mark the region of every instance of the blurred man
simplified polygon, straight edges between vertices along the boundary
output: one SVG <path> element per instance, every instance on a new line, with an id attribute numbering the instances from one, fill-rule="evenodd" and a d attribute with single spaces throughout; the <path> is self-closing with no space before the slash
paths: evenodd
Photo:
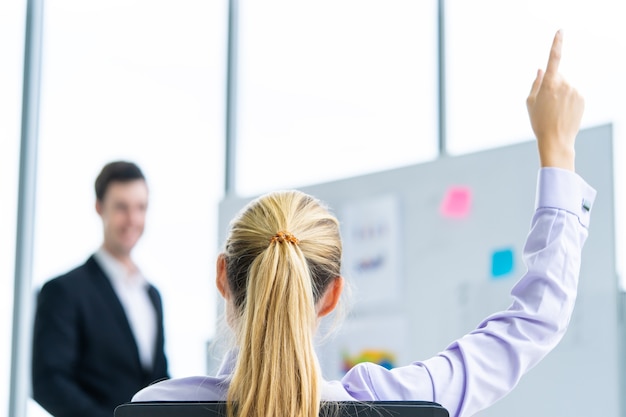
<path id="1" fill-rule="evenodd" d="M 164 348 L 163 315 L 160 295 L 156 288 L 149 284 L 131 257 L 131 252 L 143 233 L 148 200 L 148 188 L 142 171 L 133 162 L 117 161 L 105 165 L 95 181 L 96 211 L 103 221 L 103 242 L 99 249 L 82 265 L 61 276 L 47 282 L 41 289 L 38 295 L 33 337 L 32 378 L 33 398 L 54 417 L 111 417 L 116 406 L 129 400 L 137 391 L 155 381 L 168 377 L 167 364 Z"/>

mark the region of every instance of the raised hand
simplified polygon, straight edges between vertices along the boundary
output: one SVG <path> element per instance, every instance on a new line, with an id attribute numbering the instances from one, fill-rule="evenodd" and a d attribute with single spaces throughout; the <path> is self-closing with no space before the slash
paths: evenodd
<path id="1" fill-rule="evenodd" d="M 563 32 L 559 30 L 555 35 L 545 73 L 540 68 L 533 83 L 530 94 L 527 99 L 527 107 L 532 127 L 537 138 L 541 167 L 557 167 L 574 171 L 575 153 L 574 146 L 584 109 L 584 99 L 576 90 L 566 82 L 558 71 L 561 58 Z"/>

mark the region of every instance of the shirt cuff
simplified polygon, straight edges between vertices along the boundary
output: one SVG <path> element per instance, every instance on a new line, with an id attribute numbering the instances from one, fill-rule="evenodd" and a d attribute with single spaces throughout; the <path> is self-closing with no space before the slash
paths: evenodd
<path id="1" fill-rule="evenodd" d="M 583 226 L 589 227 L 590 215 L 596 196 L 596 190 L 586 183 L 584 179 L 574 172 L 563 169 L 551 167 L 540 168 L 538 177 L 536 199 L 536 209 L 543 208 L 554 208 L 564 210 L 576 215 Z"/>

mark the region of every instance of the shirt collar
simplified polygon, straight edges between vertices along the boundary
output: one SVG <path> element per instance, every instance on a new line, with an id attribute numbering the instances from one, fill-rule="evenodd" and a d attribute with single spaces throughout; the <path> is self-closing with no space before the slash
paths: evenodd
<path id="1" fill-rule="evenodd" d="M 127 287 L 130 286 L 144 286 L 148 284 L 143 274 L 139 270 L 135 273 L 129 273 L 125 265 L 124 265 L 110 254 L 104 247 L 100 247 L 94 255 L 96 259 L 114 285 Z"/>
<path id="2" fill-rule="evenodd" d="M 217 377 L 226 377 L 231 375 L 234 371 L 237 359 L 238 353 L 238 348 L 233 348 L 228 351 L 225 356 L 217 372 Z"/>

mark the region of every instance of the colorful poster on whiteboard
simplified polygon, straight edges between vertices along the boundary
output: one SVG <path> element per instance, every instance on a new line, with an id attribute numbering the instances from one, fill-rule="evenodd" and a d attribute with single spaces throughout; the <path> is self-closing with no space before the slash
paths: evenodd
<path id="1" fill-rule="evenodd" d="M 324 377 L 328 379 L 339 379 L 344 376 L 346 372 L 359 363 L 364 362 L 371 362 L 388 369 L 409 364 L 412 360 L 421 359 L 413 357 L 409 348 L 407 335 L 410 331 L 410 326 L 406 317 L 400 314 L 383 314 L 381 315 L 370 315 L 369 317 L 351 318 L 344 322 L 340 331 L 335 334 L 331 341 L 320 347 L 320 359 L 321 365 L 324 370 Z"/>

